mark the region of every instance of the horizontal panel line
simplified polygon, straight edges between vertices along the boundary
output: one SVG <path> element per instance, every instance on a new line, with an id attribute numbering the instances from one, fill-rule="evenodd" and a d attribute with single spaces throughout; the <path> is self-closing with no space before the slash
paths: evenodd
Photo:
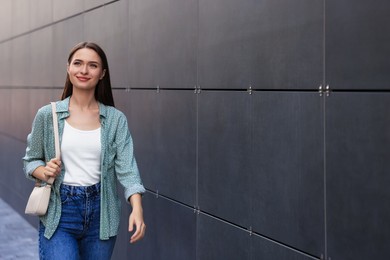
<path id="1" fill-rule="evenodd" d="M 17 141 L 21 143 L 22 143 L 26 144 L 27 142 L 27 136 L 25 140 L 23 139 L 18 138 L 7 133 L 0 131 L 0 136 L 3 136 L 9 139 Z"/>
<path id="2" fill-rule="evenodd" d="M 181 206 L 183 206 L 191 210 L 195 213 L 204 215 L 224 223 L 248 233 L 250 235 L 256 236 L 266 240 L 270 242 L 304 255 L 310 258 L 318 260 L 320 258 L 289 245 L 277 240 L 276 240 L 252 230 L 248 230 L 248 228 L 243 227 L 232 222 L 219 217 L 209 213 L 205 211 L 203 211 L 195 206 L 191 206 L 162 194 L 161 195 L 158 191 L 154 191 L 150 189 L 146 188 L 146 191 L 151 194 L 155 195 L 156 198 L 162 198 L 166 200 L 170 201 Z"/>
<path id="3" fill-rule="evenodd" d="M 191 91 L 193 92 L 198 91 L 198 89 L 192 88 L 159 88 L 153 87 L 155 88 L 149 87 L 142 88 L 140 87 L 134 88 L 128 87 L 130 88 L 112 88 L 119 90 L 119 89 L 131 91 L 132 90 L 146 90 L 159 91 L 170 90 L 187 91 Z M 319 91 L 316 89 L 251 89 L 252 92 L 309 92 L 316 93 Z M 200 89 L 199 90 L 200 94 L 203 92 L 249 92 L 249 90 L 248 89 L 236 88 L 204 88 Z"/>
<path id="4" fill-rule="evenodd" d="M 33 29 L 20 34 L 15 35 L 11 37 L 0 41 L 0 44 L 13 40 L 20 37 L 25 36 L 27 35 L 43 29 L 62 22 L 73 18 L 78 16 L 92 11 L 97 9 L 108 5 L 120 1 L 118 0 L 114 0 L 100 5 L 83 11 L 72 15 L 62 19 L 58 20 L 55 21 Z"/>
<path id="5" fill-rule="evenodd" d="M 183 206 L 187 208 L 195 211 L 195 206 L 190 206 L 184 203 L 177 200 L 173 199 L 169 197 L 158 193 L 158 191 L 154 191 L 148 188 L 145 188 L 147 192 L 153 194 L 157 198 L 161 197 L 165 199 L 181 206 Z"/>
<path id="6" fill-rule="evenodd" d="M 61 86 L 55 86 L 51 87 L 47 86 L 0 86 L 0 89 L 11 89 L 9 90 L 15 89 L 19 89 L 32 90 L 37 89 L 35 90 L 48 89 L 46 90 L 55 89 L 62 89 L 65 87 Z"/>
<path id="7" fill-rule="evenodd" d="M 339 89 L 331 89 L 331 92 L 356 92 L 356 93 L 361 92 L 368 93 L 366 92 L 381 93 L 390 93 L 390 88 L 388 89 L 343 89 L 337 88 Z"/>
<path id="8" fill-rule="evenodd" d="M 320 259 L 320 258 L 303 251 L 294 247 L 274 239 L 267 236 L 261 234 L 255 231 L 246 229 L 247 228 L 238 225 L 232 222 L 228 221 L 216 216 L 206 212 L 199 210 L 199 213 L 205 215 L 214 219 L 220 221 L 237 228 L 250 234 L 261 238 L 273 243 L 278 244 L 278 245 L 296 252 L 304 255 L 313 259 Z"/>
<path id="9" fill-rule="evenodd" d="M 137 88 L 115 87 L 113 85 L 112 90 L 135 91 L 146 91 L 144 90 L 153 91 L 190 91 L 195 92 L 195 89 L 187 88 L 150 88 L 152 87 L 146 88 Z M 334 93 L 338 92 L 339 93 L 343 92 L 348 93 L 390 93 L 390 89 L 334 89 L 330 89 L 330 93 L 334 92 Z M 62 86 L 12 86 L 6 85 L 8 86 L 0 86 L 0 89 L 22 89 L 31 90 L 35 89 L 39 90 L 44 89 L 56 89 L 56 90 L 65 88 Z M 251 89 L 250 91 L 255 92 L 300 92 L 319 93 L 319 90 L 301 89 Z M 224 88 L 214 89 L 208 88 L 206 89 L 200 89 L 200 94 L 203 92 L 249 92 L 248 89 L 238 89 L 230 88 L 232 89 L 227 88 L 223 89 Z"/>

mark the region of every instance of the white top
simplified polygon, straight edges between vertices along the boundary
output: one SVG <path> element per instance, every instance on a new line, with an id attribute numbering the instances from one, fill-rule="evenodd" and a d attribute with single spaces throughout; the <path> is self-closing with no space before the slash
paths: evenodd
<path id="1" fill-rule="evenodd" d="M 101 149 L 101 128 L 93 130 L 80 130 L 73 127 L 65 120 L 64 128 L 61 145 L 61 157 L 62 161 L 65 166 L 65 174 L 63 183 L 67 185 L 78 186 L 89 186 L 100 182 L 101 170 L 100 171 Z"/>

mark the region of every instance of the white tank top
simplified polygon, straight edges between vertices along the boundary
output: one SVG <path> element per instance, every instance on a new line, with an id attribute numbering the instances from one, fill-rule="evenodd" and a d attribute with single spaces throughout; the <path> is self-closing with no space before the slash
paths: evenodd
<path id="1" fill-rule="evenodd" d="M 65 174 L 63 183 L 67 185 L 78 186 L 89 186 L 100 182 L 101 171 L 100 167 L 101 153 L 101 128 L 93 130 L 80 130 L 73 127 L 65 120 L 65 122 L 61 145 L 61 157 L 62 161 L 65 166 Z"/>

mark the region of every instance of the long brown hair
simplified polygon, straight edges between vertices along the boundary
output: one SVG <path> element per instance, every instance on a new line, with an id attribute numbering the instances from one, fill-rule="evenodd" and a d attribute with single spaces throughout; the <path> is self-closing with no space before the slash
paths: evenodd
<path id="1" fill-rule="evenodd" d="M 103 78 L 98 83 L 95 89 L 95 99 L 99 102 L 109 106 L 114 106 L 114 103 L 111 86 L 109 69 L 107 59 L 105 54 L 101 47 L 95 43 L 91 42 L 81 42 L 74 46 L 71 51 L 68 58 L 68 64 L 70 64 L 74 53 L 80 49 L 84 48 L 88 48 L 94 50 L 98 54 L 101 59 L 102 63 L 102 69 L 105 70 L 105 74 Z M 73 85 L 70 80 L 68 73 L 67 74 L 64 89 L 62 94 L 61 99 L 62 100 L 72 95 L 73 91 Z"/>

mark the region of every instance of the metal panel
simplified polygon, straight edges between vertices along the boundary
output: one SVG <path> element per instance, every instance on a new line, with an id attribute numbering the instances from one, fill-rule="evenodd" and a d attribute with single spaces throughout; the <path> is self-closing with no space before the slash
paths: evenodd
<path id="1" fill-rule="evenodd" d="M 389 43 L 390 45 L 390 18 L 389 14 L 390 10 L 390 5 L 388 0 L 379 0 L 372 4 L 371 2 L 363 0 L 352 1 L 344 0 L 326 0 L 326 74 L 326 80 L 332 89 L 390 89 L 389 83 L 390 75 L 388 72 L 390 65 L 390 61 L 388 58 L 390 54 Z"/>
<path id="2" fill-rule="evenodd" d="M 0 1 L 0 16 L 2 20 L 0 24 L 0 41 L 7 39 L 9 39 L 12 35 L 12 27 L 10 26 L 12 23 L 12 4 L 13 0 L 2 0 L 4 1 Z"/>
<path id="3" fill-rule="evenodd" d="M 98 8 L 91 11 L 87 12 L 82 15 L 83 17 L 83 26 L 84 30 L 83 35 L 83 40 L 95 42 L 99 44 L 104 50 L 104 41 L 105 29 L 110 25 L 110 21 L 104 17 L 105 12 L 104 11 L 105 8 Z"/>
<path id="4" fill-rule="evenodd" d="M 158 96 L 161 101 L 161 106 L 159 112 L 159 128 L 160 136 L 159 144 L 156 148 L 156 152 L 159 159 L 160 174 L 156 176 L 158 183 L 157 189 L 162 193 L 179 201 L 192 206 L 196 205 L 196 128 L 197 124 L 196 111 L 196 95 L 191 91 L 161 91 Z"/>
<path id="5" fill-rule="evenodd" d="M 52 32 L 52 27 L 48 27 L 40 30 L 36 31 L 30 34 L 30 44 L 31 48 L 30 57 L 31 55 L 30 64 L 30 73 L 31 77 L 29 81 L 29 86 L 42 87 L 52 87 L 53 85 L 52 81 L 53 69 L 59 69 L 57 68 L 53 68 L 53 45 L 52 41 L 53 37 Z"/>
<path id="6" fill-rule="evenodd" d="M 192 0 L 185 1 L 179 0 L 143 0 L 141 1 L 131 1 L 130 6 L 130 79 L 131 87 L 154 87 L 158 85 L 162 87 L 179 88 L 194 88 L 196 81 L 197 23 L 197 10 L 198 0 Z"/>
<path id="7" fill-rule="evenodd" d="M 12 15 L 11 24 L 7 25 L 12 27 L 12 35 L 14 36 L 28 31 L 31 29 L 30 24 L 30 9 L 31 1 L 27 0 L 12 0 Z"/>
<path id="8" fill-rule="evenodd" d="M 117 107 L 125 112 L 129 118 L 129 124 L 133 137 L 135 145 L 135 151 L 143 180 L 147 187 L 164 195 L 191 206 L 195 205 L 196 201 L 195 195 L 196 193 L 196 95 L 191 91 L 161 91 L 159 94 L 154 91 L 137 91 L 131 90 L 128 95 L 124 92 L 115 91 L 115 97 L 118 102 Z M 130 104 L 124 105 L 129 102 Z"/>
<path id="9" fill-rule="evenodd" d="M 249 194 L 251 169 L 250 162 L 251 147 L 250 118 L 250 94 L 243 92 L 216 92 L 208 91 L 202 92 L 199 96 L 199 111 L 198 120 L 199 124 L 198 137 L 199 148 L 198 159 L 199 206 L 201 210 L 229 221 L 236 223 L 241 226 L 249 227 L 249 219 L 250 207 L 252 199 Z"/>
<path id="10" fill-rule="evenodd" d="M 157 200 L 153 194 L 146 193 L 143 198 L 145 222 L 147 226 L 147 234 L 143 240 L 133 246 L 127 248 L 127 255 L 126 259 L 164 259 L 181 260 L 183 259 L 194 260 L 196 255 L 196 215 L 192 209 L 177 204 L 160 197 Z M 124 257 L 114 258 L 112 259 L 125 259 Z"/>
<path id="11" fill-rule="evenodd" d="M 14 136 L 0 134 L 0 143 L 2 148 L 0 151 L 0 162 L 2 166 L 0 172 L 0 195 L 2 198 L 6 198 L 9 203 L 20 213 L 24 212 L 25 207 L 29 193 L 33 189 L 34 183 L 28 180 L 24 177 L 23 168 L 21 162 L 21 158 L 24 156 L 26 147 L 24 142 L 13 137 Z"/>
<path id="12" fill-rule="evenodd" d="M 110 0 L 84 0 L 84 10 L 86 10 L 86 11 L 97 7 L 102 5 L 109 1 Z M 110 20 L 105 20 L 108 21 Z"/>
<path id="13" fill-rule="evenodd" d="M 114 93 L 115 102 L 117 107 L 125 113 L 128 119 L 129 128 L 133 138 L 135 155 L 142 179 L 145 186 L 150 189 L 155 190 L 158 185 L 156 176 L 160 175 L 159 158 L 160 154 L 156 153 L 156 149 L 159 145 L 159 120 L 158 113 L 160 106 L 160 100 L 155 91 L 143 91 L 133 90 L 128 93 L 122 90 L 123 91 L 116 90 Z"/>
<path id="14" fill-rule="evenodd" d="M 50 24 L 52 21 L 53 17 L 52 13 L 53 13 L 52 1 L 50 0 L 34 0 L 33 2 L 29 1 L 30 3 L 30 7 L 29 11 L 30 15 L 29 20 L 30 18 L 30 26 L 31 30 Z"/>
<path id="15" fill-rule="evenodd" d="M 47 90 L 17 89 L 2 89 L 0 92 L 0 110 L 3 114 L 0 121 L 0 153 L 0 163 L 2 166 L 0 172 L 0 179 L 1 187 L 0 195 L 8 200 L 18 212 L 23 215 L 26 201 L 34 183 L 25 178 L 21 162 L 21 158 L 25 155 L 27 134 L 31 131 L 31 125 L 38 108 L 47 103 L 52 92 L 53 91 Z M 36 218 L 29 217 L 28 220 L 36 225 Z"/>
<path id="16" fill-rule="evenodd" d="M 13 60 L 12 51 L 11 53 L 12 48 L 11 41 L 6 41 L 8 42 L 1 43 L 0 46 L 0 57 L 2 57 L 2 62 L 0 62 L 0 86 L 2 87 L 6 87 L 11 86 L 12 82 L 12 66 Z"/>
<path id="17" fill-rule="evenodd" d="M 323 134 L 323 98 L 316 93 L 282 92 L 256 92 L 252 95 L 253 101 L 253 155 L 252 160 L 253 174 L 249 176 L 251 184 L 250 194 L 253 199 L 252 226 L 254 231 L 288 245 L 317 256 L 325 252 L 324 245 L 324 187 Z"/>
<path id="18" fill-rule="evenodd" d="M 104 7 L 104 17 L 106 17 L 102 30 L 105 32 L 102 33 L 104 40 L 104 49 L 109 63 L 111 82 L 113 87 L 128 87 L 129 85 L 128 79 L 129 69 L 129 34 L 128 1 L 119 1 Z"/>
<path id="19" fill-rule="evenodd" d="M 221 259 L 228 260 L 250 260 L 250 238 L 249 232 L 244 231 L 241 229 L 203 214 L 199 214 L 198 217 L 197 252 L 197 260 L 209 260 Z"/>
<path id="20" fill-rule="evenodd" d="M 293 248 L 290 248 L 275 242 L 269 241 L 268 239 L 264 238 L 254 235 L 251 240 L 252 246 L 251 259 L 272 260 L 302 260 L 319 259 L 319 258 L 300 252 Z"/>
<path id="21" fill-rule="evenodd" d="M 11 101 L 10 102 L 10 107 L 11 115 L 9 123 L 10 125 L 10 132 L 8 134 L 14 138 L 22 142 L 26 142 L 27 135 L 30 133 L 33 120 L 38 109 L 42 106 L 47 104 L 51 101 L 51 91 L 42 89 L 43 90 L 23 89 L 13 89 L 10 96 L 8 97 Z"/>
<path id="22" fill-rule="evenodd" d="M 10 98 L 12 89 L 0 89 L 0 110 L 2 115 L 0 117 L 0 135 L 4 135 L 6 136 L 13 131 L 11 131 L 10 123 L 11 111 L 11 100 Z M 1 147 L 5 147 L 7 146 L 3 146 L 1 143 Z"/>
<path id="23" fill-rule="evenodd" d="M 53 86 L 64 86 L 67 72 L 66 69 L 67 61 L 69 53 L 71 49 L 75 45 L 83 40 L 83 16 L 78 16 L 73 18 L 53 25 L 53 69 L 54 67 L 53 76 Z"/>
<path id="24" fill-rule="evenodd" d="M 30 75 L 31 68 L 30 64 L 31 60 L 30 49 L 30 35 L 26 35 L 14 39 L 11 41 L 12 49 L 11 53 L 12 53 L 11 71 L 12 79 L 12 86 L 28 86 L 31 79 L 31 73 Z"/>
<path id="25" fill-rule="evenodd" d="M 390 111 L 390 93 L 332 93 L 330 97 L 326 99 L 326 116 L 327 180 L 328 255 L 333 259 L 386 259 L 390 254 L 389 244 L 390 240 L 390 209 L 389 205 L 390 197 L 389 185 L 390 181 L 389 171 L 390 167 L 389 155 L 390 145 L 390 119 L 388 111 Z"/>
<path id="26" fill-rule="evenodd" d="M 68 18 L 76 14 L 82 13 L 84 9 L 84 1 L 76 0 L 67 0 L 65 5 L 62 0 L 52 0 L 53 10 L 53 20 L 56 21 Z"/>
<path id="27" fill-rule="evenodd" d="M 273 0 L 263 1 L 221 0 L 215 1 L 199 0 L 199 84 L 204 88 L 248 88 L 250 84 L 256 88 L 267 89 L 315 89 L 323 82 L 323 0 Z"/>
<path id="28" fill-rule="evenodd" d="M 29 126 L 27 130 L 30 131 L 32 122 L 38 110 L 39 109 L 44 106 L 49 104 L 50 102 L 59 100 L 60 98 L 58 93 L 59 91 L 58 90 L 48 89 L 32 89 L 27 92 L 25 91 L 27 90 L 20 90 L 21 94 L 23 94 L 29 97 L 28 106 L 29 107 L 26 106 L 28 110 L 23 113 L 28 117 L 26 120 L 29 124 L 27 125 Z"/>

